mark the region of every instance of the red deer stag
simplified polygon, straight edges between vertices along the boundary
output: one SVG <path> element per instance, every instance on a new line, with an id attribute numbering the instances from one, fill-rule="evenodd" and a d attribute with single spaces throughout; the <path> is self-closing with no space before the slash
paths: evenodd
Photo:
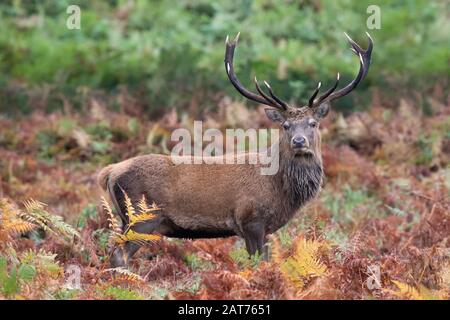
<path id="1" fill-rule="evenodd" d="M 230 81 L 241 95 L 256 102 L 271 107 L 264 110 L 270 120 L 280 124 L 282 128 L 277 146 L 279 154 L 279 171 L 273 175 L 260 175 L 260 164 L 200 164 L 194 165 L 174 163 L 170 156 L 154 154 L 139 156 L 106 167 L 100 172 L 98 180 L 102 188 L 107 191 L 125 228 L 128 222 L 124 202 L 124 191 L 135 204 L 144 194 L 148 201 L 156 203 L 161 209 L 155 219 L 134 225 L 131 229 L 140 233 L 157 233 L 167 237 L 188 238 L 213 238 L 237 235 L 244 238 L 248 254 L 262 253 L 267 258 L 266 236 L 276 231 L 287 223 L 301 207 L 317 195 L 321 187 L 323 172 L 321 152 L 321 137 L 319 129 L 319 121 L 327 115 L 331 101 L 349 94 L 365 77 L 369 68 L 373 46 L 373 41 L 367 33 L 369 44 L 367 50 L 363 50 L 357 43 L 347 36 L 352 51 L 358 56 L 360 67 L 357 76 L 343 88 L 336 91 L 339 80 L 339 73 L 333 86 L 323 94 L 318 97 L 320 82 L 310 98 L 307 105 L 296 107 L 289 105 L 274 94 L 268 83 L 264 82 L 269 94 L 263 91 L 255 79 L 257 94 L 245 89 L 234 74 L 233 57 L 239 34 L 233 41 L 226 40 L 225 68 Z M 130 242 L 114 251 L 110 261 L 113 267 L 126 266 L 128 261 L 139 248 L 138 244 Z"/>

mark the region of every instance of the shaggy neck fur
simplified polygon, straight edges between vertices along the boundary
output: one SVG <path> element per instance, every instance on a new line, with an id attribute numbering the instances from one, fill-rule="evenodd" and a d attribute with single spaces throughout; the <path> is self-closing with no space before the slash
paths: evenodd
<path id="1" fill-rule="evenodd" d="M 322 160 L 320 155 L 303 157 L 296 157 L 289 151 L 284 152 L 280 152 L 280 169 L 277 175 L 280 183 L 285 195 L 288 199 L 288 203 L 291 208 L 295 210 L 299 208 L 315 197 L 320 190 L 323 175 Z"/>

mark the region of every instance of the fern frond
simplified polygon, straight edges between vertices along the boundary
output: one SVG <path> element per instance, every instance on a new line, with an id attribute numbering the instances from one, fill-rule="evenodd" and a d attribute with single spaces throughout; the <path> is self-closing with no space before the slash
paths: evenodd
<path id="1" fill-rule="evenodd" d="M 151 207 L 149 207 L 146 200 L 145 196 L 144 194 L 138 204 L 139 212 L 140 214 L 145 213 L 153 212 L 159 210 L 161 209 L 155 204 L 157 203 L 153 202 Z"/>
<path id="2" fill-rule="evenodd" d="M 106 269 L 102 272 L 111 272 L 113 273 L 121 279 L 133 282 L 145 282 L 145 280 L 139 275 L 135 273 L 134 273 L 127 269 L 122 267 L 118 267 L 116 268 L 112 268 Z"/>
<path id="3" fill-rule="evenodd" d="M 106 199 L 102 196 L 101 200 L 102 204 L 102 206 L 107 216 L 108 226 L 111 230 L 117 233 L 121 233 L 121 229 L 117 220 L 114 214 L 113 213 L 111 208 L 109 204 Z"/>
<path id="4" fill-rule="evenodd" d="M 279 240 L 278 237 L 273 236 L 272 239 L 272 252 L 271 256 L 272 260 L 275 264 L 280 265 L 282 264 L 282 258 L 281 245 Z"/>
<path id="5" fill-rule="evenodd" d="M 156 211 L 161 209 L 155 204 L 157 203 L 153 202 L 151 207 L 151 211 Z"/>
<path id="6" fill-rule="evenodd" d="M 41 227 L 44 231 L 55 234 L 56 232 L 50 228 L 47 224 L 48 220 L 48 216 L 47 212 L 43 208 L 43 204 L 32 199 L 31 200 L 25 201 L 24 205 L 27 211 L 27 213 L 22 214 L 22 218 Z"/>
<path id="7" fill-rule="evenodd" d="M 136 211 L 131 204 L 131 201 L 127 200 L 127 195 L 125 199 L 125 200 L 127 208 L 129 220 L 129 227 L 141 222 L 145 222 L 154 219 L 157 215 L 152 212 L 158 209 L 154 203 L 151 208 L 149 207 L 148 206 L 146 202 L 145 196 L 144 194 L 138 204 L 139 212 L 140 213 L 136 214 Z M 132 207 L 132 211 L 128 209 L 128 206 Z"/>
<path id="8" fill-rule="evenodd" d="M 149 242 L 153 242 L 161 239 L 161 235 L 139 233 L 131 229 L 131 227 L 138 223 L 148 221 L 153 219 L 157 216 L 152 212 L 158 209 L 154 203 L 150 208 L 146 202 L 145 196 L 138 202 L 139 212 L 137 214 L 130 198 L 123 189 L 126 211 L 129 221 L 126 229 L 123 233 L 117 222 L 107 201 L 102 197 L 102 203 L 108 217 L 109 227 L 111 229 L 111 234 L 109 240 L 110 245 L 122 245 L 129 241 L 143 245 Z"/>
<path id="9" fill-rule="evenodd" d="M 129 225 L 130 227 L 138 223 L 142 222 L 146 222 L 155 218 L 156 216 L 155 214 L 149 213 L 141 213 L 143 214 L 138 214 L 131 216 L 130 215 L 130 220 Z"/>
<path id="10" fill-rule="evenodd" d="M 318 258 L 319 249 L 323 246 L 322 242 L 310 240 L 300 237 L 295 243 L 295 250 L 293 255 L 287 258 L 287 260 L 280 265 L 280 269 L 287 279 L 299 288 L 303 288 L 305 284 L 305 280 L 312 277 L 318 277 L 322 275 L 327 271 L 326 267 Z"/>
<path id="11" fill-rule="evenodd" d="M 397 286 L 398 290 L 398 291 L 394 292 L 394 294 L 401 298 L 404 298 L 414 300 L 424 300 L 424 299 L 416 288 L 408 284 L 399 281 L 393 280 L 391 281 Z"/>
<path id="12" fill-rule="evenodd" d="M 447 293 L 445 289 L 443 290 L 432 290 L 422 285 L 419 285 L 418 290 L 420 295 L 426 300 L 441 300 L 446 299 L 446 297 Z"/>
<path id="13" fill-rule="evenodd" d="M 135 215 L 136 213 L 132 203 L 131 200 L 127 194 L 123 189 L 122 191 L 124 195 L 126 211 L 126 214 L 131 221 L 131 217 Z"/>
<path id="14" fill-rule="evenodd" d="M 16 219 L 13 220 L 11 220 L 4 222 L 2 222 L 2 227 L 3 231 L 11 235 L 17 235 L 24 234 L 33 230 L 37 227 L 33 224 L 27 221 Z"/>
<path id="15" fill-rule="evenodd" d="M 21 218 L 22 212 L 15 208 L 12 203 L 5 199 L 0 199 L 0 233 L 2 233 L 6 236 L 14 236 L 26 233 L 36 228 L 36 225 L 29 222 Z"/>
<path id="16" fill-rule="evenodd" d="M 148 206 L 146 200 L 145 195 L 142 195 L 142 197 L 138 204 L 139 212 L 142 213 L 146 213 L 151 211 L 151 210 Z"/>
<path id="17" fill-rule="evenodd" d="M 146 244 L 148 242 L 153 242 L 161 239 L 161 235 L 151 234 L 145 234 L 136 232 L 130 229 L 125 234 L 121 235 L 117 235 L 117 239 L 116 243 L 118 244 L 122 244 L 128 241 L 135 242 L 142 245 Z"/>
<path id="18" fill-rule="evenodd" d="M 111 230 L 110 233 L 108 241 L 109 245 L 112 247 L 116 245 L 123 245 L 125 242 L 123 238 L 123 234 L 116 232 Z"/>
<path id="19" fill-rule="evenodd" d="M 253 273 L 253 269 L 249 268 L 247 268 L 244 270 L 239 272 L 238 275 L 243 278 L 247 280 L 250 279 Z"/>
<path id="20" fill-rule="evenodd" d="M 22 264 L 26 264 L 35 266 L 40 273 L 48 276 L 55 279 L 64 273 L 64 269 L 63 268 L 56 259 L 57 254 L 45 251 L 46 250 L 41 249 L 37 251 L 30 249 L 25 251 L 20 254 L 20 260 Z"/>
<path id="21" fill-rule="evenodd" d="M 22 218 L 32 223 L 36 224 L 45 230 L 54 234 L 58 234 L 69 238 L 74 237 L 80 237 L 80 236 L 77 230 L 69 224 L 65 223 L 62 217 L 57 215 L 51 214 L 44 209 L 45 204 L 35 200 L 31 199 L 24 202 L 25 207 L 27 212 L 22 215 Z"/>
<path id="22" fill-rule="evenodd" d="M 404 299 L 415 300 L 440 300 L 445 299 L 446 295 L 446 290 L 433 290 L 429 289 L 422 285 L 419 285 L 417 288 L 405 283 L 395 280 L 391 280 L 397 287 L 398 291 L 391 291 L 392 293 L 400 298 Z"/>
<path id="23" fill-rule="evenodd" d="M 0 210 L 1 215 L 1 217 L 0 215 L 2 221 L 6 221 L 13 218 L 20 216 L 20 212 L 13 206 L 13 204 L 6 199 L 4 198 L 3 197 L 0 201 L 0 206 L 1 212 Z"/>

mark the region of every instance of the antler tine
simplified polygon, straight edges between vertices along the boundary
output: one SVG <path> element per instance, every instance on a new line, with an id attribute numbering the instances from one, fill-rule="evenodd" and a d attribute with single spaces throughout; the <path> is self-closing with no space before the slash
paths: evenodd
<path id="1" fill-rule="evenodd" d="M 313 106 L 315 106 L 319 105 L 335 91 L 338 85 L 340 77 L 340 75 L 338 72 L 337 75 L 336 80 L 333 86 L 326 91 L 326 92 L 313 102 Z"/>
<path id="2" fill-rule="evenodd" d="M 316 97 L 318 93 L 321 86 L 321 82 L 319 82 L 315 90 L 309 100 L 308 105 L 310 108 L 313 107 L 314 100 Z"/>
<path id="3" fill-rule="evenodd" d="M 369 42 L 367 49 L 363 50 L 358 44 L 345 33 L 344 33 L 350 43 L 352 52 L 358 55 L 360 62 L 360 68 L 358 73 L 355 79 L 353 80 L 343 88 L 335 92 L 330 93 L 328 97 L 321 100 L 319 99 L 317 103 L 322 102 L 326 99 L 330 101 L 344 96 L 348 94 L 357 87 L 358 84 L 364 79 L 368 72 L 370 65 L 371 59 L 371 55 L 373 48 L 373 40 L 370 35 L 366 32 Z"/>
<path id="4" fill-rule="evenodd" d="M 226 46 L 225 57 L 224 61 L 225 65 L 226 72 L 230 80 L 230 81 L 240 94 L 249 99 L 253 101 L 273 107 L 285 110 L 286 108 L 284 104 L 281 100 L 275 99 L 270 99 L 267 95 L 263 93 L 258 84 L 257 85 L 257 90 L 262 95 L 258 95 L 246 89 L 240 82 L 235 74 L 234 69 L 233 63 L 234 53 L 240 33 L 238 33 L 234 40 L 230 41 L 228 35 L 225 42 Z M 271 92 L 271 96 L 274 97 L 272 93 Z"/>
<path id="5" fill-rule="evenodd" d="M 258 83 L 256 76 L 255 75 L 254 80 L 255 86 L 259 94 L 265 98 L 266 100 L 270 101 L 273 105 L 277 105 L 278 107 L 278 103 L 266 94 L 261 88 Z"/>
<path id="6" fill-rule="evenodd" d="M 269 92 L 269 93 L 273 99 L 274 100 L 279 104 L 282 109 L 286 110 L 288 107 L 287 103 L 282 100 L 276 96 L 273 92 L 272 88 L 271 87 L 268 83 L 267 81 L 263 81 Z"/>

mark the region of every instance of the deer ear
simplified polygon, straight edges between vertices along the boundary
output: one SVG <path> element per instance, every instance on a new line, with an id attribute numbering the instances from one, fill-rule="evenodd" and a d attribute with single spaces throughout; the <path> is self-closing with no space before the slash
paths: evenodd
<path id="1" fill-rule="evenodd" d="M 285 117 L 283 115 L 279 110 L 271 108 L 264 108 L 266 115 L 271 121 L 276 122 L 282 123 L 285 121 Z"/>
<path id="2" fill-rule="evenodd" d="M 328 113 L 330 109 L 330 104 L 327 102 L 324 103 L 318 106 L 314 112 L 314 116 L 319 119 L 321 119 L 325 117 Z"/>

